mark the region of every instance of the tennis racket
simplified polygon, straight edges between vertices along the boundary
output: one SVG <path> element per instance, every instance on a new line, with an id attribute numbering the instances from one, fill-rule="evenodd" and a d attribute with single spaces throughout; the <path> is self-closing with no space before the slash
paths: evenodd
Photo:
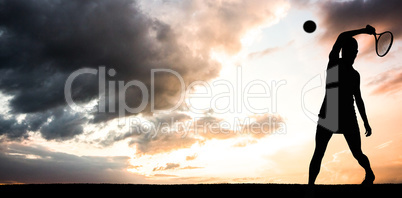
<path id="1" fill-rule="evenodd" d="M 387 31 L 380 34 L 374 34 L 375 40 L 375 42 L 376 52 L 379 57 L 383 57 L 388 53 L 391 48 L 393 41 L 393 34 L 389 31 Z"/>

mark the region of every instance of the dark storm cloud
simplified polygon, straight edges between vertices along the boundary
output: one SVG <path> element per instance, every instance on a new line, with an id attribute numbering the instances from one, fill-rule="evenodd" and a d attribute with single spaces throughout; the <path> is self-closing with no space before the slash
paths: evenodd
<path id="1" fill-rule="evenodd" d="M 186 84 L 196 80 L 208 80 L 217 76 L 221 66 L 207 57 L 195 56 L 188 48 L 177 41 L 178 33 L 168 25 L 150 17 L 140 11 L 135 1 L 127 0 L 101 1 L 89 0 L 42 1 L 6 0 L 0 2 L 0 92 L 13 97 L 9 102 L 12 114 L 26 113 L 30 117 L 39 119 L 36 124 L 32 123 L 29 129 L 40 129 L 39 117 L 45 116 L 44 112 L 55 112 L 54 108 L 65 108 L 64 86 L 67 78 L 74 71 L 81 68 L 92 68 L 97 69 L 101 66 L 116 69 L 116 76 L 110 77 L 106 76 L 106 80 L 123 81 L 139 80 L 145 84 L 149 91 L 151 82 L 150 75 L 152 69 L 158 68 L 171 69 L 179 73 L 183 78 Z M 178 80 L 170 74 L 156 75 L 155 84 L 155 109 L 167 108 L 175 105 L 179 97 L 181 87 Z M 81 125 L 83 121 L 73 121 L 77 117 L 63 114 L 63 116 L 53 115 L 46 116 L 53 118 L 53 124 L 49 123 L 40 130 L 44 137 L 50 139 L 67 139 L 82 132 L 82 127 L 72 127 L 73 124 Z M 74 82 L 71 90 L 74 101 L 79 104 L 86 103 L 98 97 L 98 75 L 80 75 Z M 128 89 L 125 98 L 128 105 L 132 107 L 138 106 L 142 99 L 139 89 Z M 102 122 L 117 117 L 117 113 L 95 113 L 92 122 Z M 56 129 L 62 122 L 73 123 L 67 127 L 68 132 L 62 132 L 62 128 Z M 142 113 L 149 113 L 149 105 Z M 26 134 L 15 129 L 15 134 Z M 11 131 L 1 131 L 2 135 Z M 9 128 L 13 125 L 3 123 Z"/>
<path id="2" fill-rule="evenodd" d="M 58 139 L 59 140 L 65 140 L 73 138 L 76 135 L 83 133 L 83 125 L 89 120 L 82 115 L 82 114 L 66 110 L 62 108 L 56 108 L 48 111 L 33 114 L 29 114 L 23 119 L 19 121 L 14 117 L 6 118 L 0 115 L 0 135 L 6 135 L 6 137 L 10 139 L 15 140 L 23 138 L 28 138 L 27 131 L 37 131 L 39 130 L 43 137 L 48 140 Z"/>
<path id="3" fill-rule="evenodd" d="M 61 140 L 70 139 L 76 135 L 81 134 L 83 131 L 83 127 L 82 125 L 86 123 L 87 119 L 79 114 L 63 110 L 59 110 L 55 112 L 53 112 L 53 113 L 51 122 L 43 126 L 40 130 L 41 133 L 44 138 L 49 140 L 50 139 L 59 139 Z"/>
<path id="4" fill-rule="evenodd" d="M 126 170 L 129 165 L 129 157 L 111 157 L 77 156 L 69 154 L 57 152 L 53 152 L 41 147 L 27 146 L 20 144 L 9 144 L 0 148 L 0 183 L 88 183 L 142 183 L 145 181 L 143 177 L 131 173 Z"/>
<path id="5" fill-rule="evenodd" d="M 27 136 L 26 132 L 27 128 L 26 124 L 21 124 L 14 118 L 7 118 L 7 119 L 0 115 L 0 136 L 4 134 L 6 134 L 8 138 L 13 139 L 23 137 L 27 137 Z"/>
<path id="6" fill-rule="evenodd" d="M 327 29 L 324 38 L 335 38 L 341 32 L 352 29 L 362 28 L 369 24 L 377 28 L 378 33 L 389 30 L 394 33 L 394 37 L 400 37 L 402 32 L 402 27 L 400 24 L 400 20 L 402 17 L 402 1 L 398 0 L 355 0 L 353 1 L 330 1 L 320 2 L 319 11 L 321 17 L 323 17 L 322 25 Z"/>

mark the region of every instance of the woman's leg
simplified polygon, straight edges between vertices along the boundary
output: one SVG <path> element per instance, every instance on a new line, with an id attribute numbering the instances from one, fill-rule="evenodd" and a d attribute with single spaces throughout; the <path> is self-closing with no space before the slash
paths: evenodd
<path id="1" fill-rule="evenodd" d="M 351 133 L 346 132 L 344 135 L 344 136 L 351 151 L 354 157 L 363 168 L 365 169 L 366 173 L 366 180 L 373 180 L 370 182 L 374 181 L 374 174 L 371 168 L 369 160 L 365 154 L 364 155 L 361 149 L 361 142 L 360 133 L 357 131 L 349 132 Z"/>
<path id="2" fill-rule="evenodd" d="M 309 179 L 308 184 L 312 185 L 313 184 L 314 184 L 320 170 L 321 162 L 325 152 L 327 146 L 329 141 L 332 136 L 332 132 L 327 131 L 327 130 L 320 126 L 317 126 L 317 130 L 315 139 L 316 145 L 314 153 L 312 159 L 310 163 L 309 172 Z"/>

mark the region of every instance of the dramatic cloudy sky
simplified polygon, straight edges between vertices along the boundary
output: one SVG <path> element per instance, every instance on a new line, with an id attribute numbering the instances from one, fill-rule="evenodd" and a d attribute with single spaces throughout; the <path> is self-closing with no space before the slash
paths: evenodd
<path id="1" fill-rule="evenodd" d="M 373 36 L 361 35 L 356 37 L 359 43 L 359 54 L 354 66 L 361 76 L 361 88 L 373 134 L 369 139 L 362 136 L 363 150 L 368 156 L 377 175 L 376 182 L 402 182 L 402 137 L 397 126 L 401 116 L 402 59 L 399 55 L 402 45 L 401 0 L 308 1 L 274 0 L 70 0 L 53 1 L 0 0 L 0 183 L 98 182 L 129 183 L 184 183 L 259 182 L 306 183 L 309 163 L 314 147 L 315 123 L 312 115 L 317 114 L 323 98 L 325 71 L 329 52 L 338 34 L 346 30 L 362 28 L 369 24 L 381 32 L 388 30 L 394 33 L 394 44 L 389 54 L 382 58 L 375 56 Z M 342 135 L 335 135 L 331 141 L 323 161 L 322 174 L 317 178 L 317 183 L 360 183 L 364 177 L 364 172 L 353 158 Z M 303 31 L 303 23 L 310 19 L 317 23 L 317 30 L 310 34 Z M 73 80 L 70 89 L 65 89 L 71 76 L 85 70 Z M 65 94 L 70 95 L 76 106 L 71 106 Z M 359 117 L 361 133 L 364 128 Z M 140 111 L 130 111 L 140 106 Z"/>

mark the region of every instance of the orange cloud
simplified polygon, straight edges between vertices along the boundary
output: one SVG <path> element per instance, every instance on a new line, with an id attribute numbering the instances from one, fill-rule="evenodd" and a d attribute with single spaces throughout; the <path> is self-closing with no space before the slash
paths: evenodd
<path id="1" fill-rule="evenodd" d="M 156 167 L 152 170 L 155 171 L 160 171 L 164 170 L 175 169 L 181 166 L 179 165 L 181 164 L 173 163 L 167 163 L 166 166 L 158 167 Z"/>
<path id="2" fill-rule="evenodd" d="M 231 54 L 237 53 L 242 47 L 241 38 L 251 29 L 273 23 L 279 19 L 290 6 L 289 1 L 279 0 L 194 0 L 192 1 L 179 1 L 161 5 L 160 9 L 149 8 L 149 12 L 167 23 L 172 25 L 177 32 L 180 32 L 182 42 L 197 53 L 208 55 L 211 49 L 215 49 L 222 50 Z M 168 12 L 170 14 L 162 14 Z"/>
<path id="3" fill-rule="evenodd" d="M 375 88 L 372 92 L 372 94 L 392 94 L 396 93 L 400 91 L 402 86 L 402 68 L 397 68 L 399 69 L 392 69 L 387 71 L 380 74 L 367 85 L 375 86 Z"/>
<path id="4" fill-rule="evenodd" d="M 293 40 L 289 42 L 283 46 L 271 47 L 265 49 L 261 51 L 253 52 L 248 55 L 249 58 L 259 58 L 276 52 L 285 48 L 287 48 L 294 43 L 294 40 Z"/>

